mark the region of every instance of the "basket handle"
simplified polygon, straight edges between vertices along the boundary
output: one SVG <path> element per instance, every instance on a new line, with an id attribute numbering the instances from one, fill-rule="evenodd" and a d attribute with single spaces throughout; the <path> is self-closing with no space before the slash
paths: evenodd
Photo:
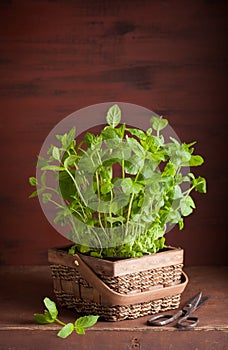
<path id="1" fill-rule="evenodd" d="M 182 274 L 181 283 L 176 285 L 165 287 L 160 288 L 132 294 L 122 294 L 115 291 L 108 287 L 90 268 L 79 256 L 78 254 L 74 254 L 74 266 L 78 271 L 97 292 L 99 292 L 99 298 L 98 302 L 108 306 L 121 305 L 132 305 L 140 303 L 147 302 L 174 295 L 181 294 L 184 290 L 188 282 L 188 276 L 183 272 Z"/>

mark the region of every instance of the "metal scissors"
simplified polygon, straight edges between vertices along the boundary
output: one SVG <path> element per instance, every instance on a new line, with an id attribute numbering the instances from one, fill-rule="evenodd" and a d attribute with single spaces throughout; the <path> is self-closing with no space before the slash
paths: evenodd
<path id="1" fill-rule="evenodd" d="M 175 321 L 178 320 L 176 324 L 177 328 L 184 330 L 190 329 L 193 328 L 198 325 L 199 319 L 196 317 L 190 316 L 193 312 L 201 306 L 207 301 L 209 297 L 208 296 L 202 297 L 202 292 L 199 292 L 186 303 L 181 310 L 177 311 L 176 313 L 172 315 L 164 314 L 157 315 L 150 318 L 146 323 L 150 326 L 163 326 Z"/>

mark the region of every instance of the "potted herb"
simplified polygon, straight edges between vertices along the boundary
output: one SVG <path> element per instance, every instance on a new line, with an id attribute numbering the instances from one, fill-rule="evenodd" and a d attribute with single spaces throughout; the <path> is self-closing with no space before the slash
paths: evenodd
<path id="1" fill-rule="evenodd" d="M 184 218 L 192 213 L 195 208 L 195 204 L 190 194 L 194 190 L 202 193 L 206 193 L 206 182 L 203 177 L 194 175 L 188 167 L 199 166 L 203 163 L 203 157 L 194 154 L 194 142 L 186 144 L 171 137 L 167 140 L 161 132 L 169 125 L 167 119 L 152 117 L 147 131 L 121 124 L 121 111 L 118 105 L 114 105 L 109 108 L 106 118 L 107 124 L 98 135 L 87 132 L 80 144 L 75 141 L 76 132 L 75 128 L 62 135 L 56 135 L 59 146 L 50 145 L 47 156 L 38 159 L 38 176 L 29 179 L 31 185 L 38 187 L 31 197 L 38 195 L 42 203 L 55 207 L 54 223 L 67 229 L 67 238 L 76 243 L 68 249 L 50 249 L 49 254 L 53 275 L 54 287 L 58 300 L 64 305 L 75 308 L 78 312 L 98 314 L 109 320 L 132 318 L 147 314 L 178 307 L 181 293 L 187 282 L 187 277 L 182 277 L 183 250 L 166 247 L 164 234 L 174 225 L 178 224 L 181 230 L 184 226 Z"/>

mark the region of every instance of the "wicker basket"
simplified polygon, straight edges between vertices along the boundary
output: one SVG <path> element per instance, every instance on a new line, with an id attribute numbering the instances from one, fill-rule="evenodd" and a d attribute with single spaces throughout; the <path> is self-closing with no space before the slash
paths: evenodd
<path id="1" fill-rule="evenodd" d="M 104 319 L 110 321 L 116 321 L 126 319 L 132 319 L 151 314 L 176 308 L 179 306 L 181 294 L 186 286 L 188 281 L 187 276 L 182 272 L 183 262 L 183 250 L 171 248 L 166 251 L 146 256 L 140 258 L 119 260 L 114 262 L 76 254 L 72 256 L 67 253 L 67 249 L 58 249 L 54 248 L 49 250 L 48 258 L 51 266 L 55 294 L 60 304 L 69 308 L 73 308 L 79 313 L 100 315 Z"/>

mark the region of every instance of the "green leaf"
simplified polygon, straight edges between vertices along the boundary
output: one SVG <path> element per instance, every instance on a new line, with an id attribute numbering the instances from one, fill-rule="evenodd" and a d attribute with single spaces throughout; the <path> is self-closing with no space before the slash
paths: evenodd
<path id="1" fill-rule="evenodd" d="M 154 130 L 159 131 L 163 129 L 168 125 L 168 120 L 166 119 L 161 118 L 163 117 L 157 118 L 159 117 L 152 117 L 150 120 L 151 125 Z"/>
<path id="2" fill-rule="evenodd" d="M 137 138 L 141 140 L 145 140 L 147 137 L 143 130 L 132 128 L 128 128 L 125 130 L 129 132 L 133 135 L 137 137 Z"/>
<path id="3" fill-rule="evenodd" d="M 46 184 L 46 172 L 45 170 L 42 174 L 40 180 L 41 178 L 41 182 L 42 186 L 44 186 L 45 188 Z"/>
<path id="4" fill-rule="evenodd" d="M 37 179 L 34 177 L 29 177 L 29 182 L 31 186 L 36 186 L 37 184 Z"/>
<path id="5" fill-rule="evenodd" d="M 174 176 L 176 173 L 176 167 L 170 160 L 166 165 L 162 173 L 163 178 L 165 176 Z"/>
<path id="6" fill-rule="evenodd" d="M 99 316 L 94 315 L 90 315 L 88 316 L 84 316 L 77 319 L 75 323 L 75 327 L 78 328 L 76 327 L 83 328 L 89 328 L 95 325 L 96 324 L 99 317 Z"/>
<path id="7" fill-rule="evenodd" d="M 126 136 L 126 139 L 127 143 L 132 151 L 138 156 L 141 157 L 143 157 L 144 159 L 146 151 L 145 150 L 137 140 L 133 138 Z"/>
<path id="8" fill-rule="evenodd" d="M 183 216 L 187 216 L 191 214 L 193 210 L 194 207 L 195 209 L 195 204 L 193 200 L 190 196 L 187 196 L 183 198 L 180 201 L 180 205 L 181 213 Z"/>
<path id="9" fill-rule="evenodd" d="M 70 247 L 68 251 L 68 254 L 73 255 L 75 254 L 76 250 L 76 245 L 74 245 Z"/>
<path id="10" fill-rule="evenodd" d="M 205 193 L 207 192 L 206 187 L 206 182 L 205 178 L 204 178 L 200 176 L 199 177 L 192 180 L 193 185 L 195 188 L 195 190 L 201 193 Z"/>
<path id="11" fill-rule="evenodd" d="M 40 324 L 47 324 L 52 323 L 55 321 L 51 319 L 52 320 L 48 320 L 46 316 L 43 314 L 34 314 L 34 318 L 37 323 Z"/>
<path id="12" fill-rule="evenodd" d="M 64 167 L 67 168 L 74 165 L 74 164 L 78 158 L 78 157 L 74 155 L 70 155 L 72 156 L 67 157 L 64 162 Z"/>
<path id="13" fill-rule="evenodd" d="M 111 128 L 113 127 L 108 126 L 104 128 L 101 133 L 103 141 L 104 140 L 117 138 L 118 136 L 116 132 L 116 129 Z"/>
<path id="14" fill-rule="evenodd" d="M 136 193 L 135 194 L 139 193 L 139 192 L 144 190 L 144 186 L 142 184 L 135 182 L 133 182 L 132 187 L 132 193 Z"/>
<path id="15" fill-rule="evenodd" d="M 74 126 L 69 132 L 66 137 L 66 148 L 68 148 L 74 140 L 76 135 L 76 129 Z"/>
<path id="16" fill-rule="evenodd" d="M 204 160 L 201 156 L 197 155 L 192 155 L 189 161 L 189 166 L 199 166 L 203 164 L 204 162 Z"/>
<path id="17" fill-rule="evenodd" d="M 42 202 L 45 204 L 49 202 L 52 197 L 52 194 L 48 193 L 44 193 L 42 196 Z"/>
<path id="18" fill-rule="evenodd" d="M 130 178 L 125 178 L 120 180 L 119 179 L 121 187 L 123 191 L 125 194 L 129 194 L 132 193 L 133 188 L 132 179 Z"/>
<path id="19" fill-rule="evenodd" d="M 45 310 L 44 313 L 44 315 L 46 319 L 48 322 L 48 323 L 52 323 L 55 322 L 55 319 L 53 318 L 48 310 Z"/>
<path id="20" fill-rule="evenodd" d="M 101 185 L 101 192 L 102 194 L 106 194 L 110 192 L 112 190 L 113 186 L 114 185 L 110 182 L 107 182 Z"/>
<path id="21" fill-rule="evenodd" d="M 58 314 L 58 310 L 57 310 L 55 302 L 51 301 L 47 296 L 44 300 L 44 303 L 50 314 L 52 318 L 52 319 L 56 319 L 56 318 Z"/>
<path id="22" fill-rule="evenodd" d="M 136 155 L 133 155 L 130 159 L 130 160 L 125 161 L 124 165 L 126 173 L 132 175 L 136 175 L 139 169 L 142 168 L 143 168 L 144 162 L 144 158 L 140 157 Z"/>
<path id="23" fill-rule="evenodd" d="M 73 331 L 74 330 L 74 326 L 73 323 L 69 323 L 67 324 L 58 332 L 57 336 L 58 336 L 64 339 L 68 337 Z"/>
<path id="24" fill-rule="evenodd" d="M 109 108 L 109 109 L 107 113 L 106 119 L 108 124 L 114 128 L 115 127 L 118 125 L 121 119 L 121 111 L 118 105 L 116 104 Z"/>
<path id="25" fill-rule="evenodd" d="M 184 221 L 182 217 L 181 220 L 180 218 L 178 222 L 179 226 L 179 230 L 182 230 L 184 227 Z"/>
<path id="26" fill-rule="evenodd" d="M 70 133 L 66 133 L 62 135 L 56 135 L 56 139 L 60 141 L 64 149 L 67 149 L 71 144 L 74 140 L 76 135 L 76 130 L 74 126 L 69 132 Z"/>
<path id="27" fill-rule="evenodd" d="M 32 193 L 29 197 L 29 198 L 33 198 L 38 196 L 39 194 L 43 192 L 44 189 L 39 189 L 33 192 Z"/>
<path id="28" fill-rule="evenodd" d="M 52 154 L 53 158 L 59 161 L 60 162 L 61 161 L 60 152 L 59 148 L 54 146 L 52 150 Z"/>
<path id="29" fill-rule="evenodd" d="M 91 133 L 87 132 L 84 138 L 84 140 L 86 144 L 88 147 L 89 148 L 91 148 L 91 146 L 94 140 L 95 137 L 96 136 Z"/>
<path id="30" fill-rule="evenodd" d="M 77 334 L 81 334 L 84 335 L 85 333 L 85 331 L 83 327 L 76 327 L 75 330 Z M 95 256 L 93 255 L 95 254 L 92 255 L 92 253 L 94 253 L 96 252 L 92 252 L 91 254 L 91 256 Z"/>

